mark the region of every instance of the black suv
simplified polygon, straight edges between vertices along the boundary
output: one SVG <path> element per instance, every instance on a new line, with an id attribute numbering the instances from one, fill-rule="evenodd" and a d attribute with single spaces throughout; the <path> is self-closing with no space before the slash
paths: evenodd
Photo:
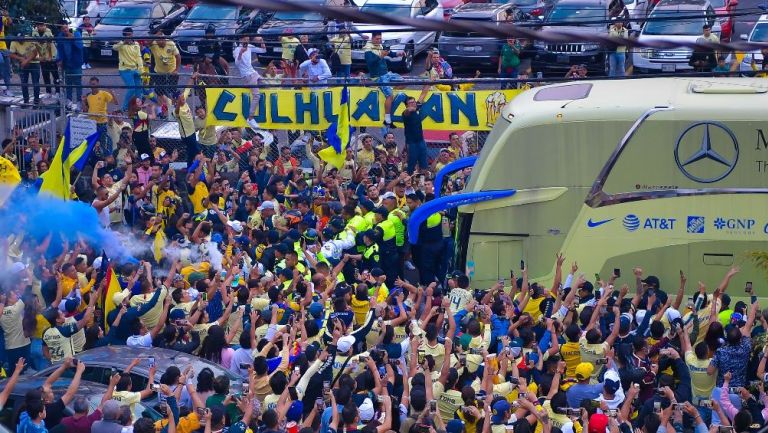
<path id="1" fill-rule="evenodd" d="M 123 38 L 122 33 L 124 28 L 131 27 L 133 31 L 133 39 L 139 39 L 150 35 L 160 28 L 165 34 L 170 35 L 176 26 L 182 22 L 188 11 L 184 4 L 170 1 L 134 0 L 132 1 L 121 1 L 110 9 L 95 27 L 94 53 L 97 59 L 117 61 L 118 57 L 117 52 L 112 50 L 112 45 Z M 98 38 L 108 38 L 107 40 Z"/>
<path id="2" fill-rule="evenodd" d="M 270 17 L 271 13 L 255 9 L 234 5 L 209 4 L 199 3 L 192 8 L 184 20 L 175 30 L 172 35 L 183 58 L 195 58 L 199 52 L 198 43 L 204 35 L 206 27 L 211 26 L 215 28 L 217 36 L 230 36 L 222 41 L 222 48 L 226 57 L 231 59 L 235 41 L 240 34 L 255 34 L 259 27 Z"/>
<path id="3" fill-rule="evenodd" d="M 606 71 L 607 58 L 605 52 L 605 48 L 600 44 L 592 42 L 583 42 L 553 43 L 537 41 L 533 44 L 537 50 L 532 63 L 534 71 L 540 71 L 546 74 L 564 74 L 574 65 L 585 65 L 590 74 L 604 75 Z M 608 36 L 609 1 L 603 0 L 559 0 L 545 18 L 542 29 L 575 33 L 580 33 L 586 35 L 601 34 Z"/>

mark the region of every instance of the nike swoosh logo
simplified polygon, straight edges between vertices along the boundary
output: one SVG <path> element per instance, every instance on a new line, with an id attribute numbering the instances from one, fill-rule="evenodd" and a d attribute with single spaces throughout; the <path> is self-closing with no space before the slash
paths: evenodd
<path id="1" fill-rule="evenodd" d="M 592 228 L 600 226 L 613 220 L 613 218 L 599 221 L 594 221 L 590 218 L 587 223 L 588 228 Z"/>

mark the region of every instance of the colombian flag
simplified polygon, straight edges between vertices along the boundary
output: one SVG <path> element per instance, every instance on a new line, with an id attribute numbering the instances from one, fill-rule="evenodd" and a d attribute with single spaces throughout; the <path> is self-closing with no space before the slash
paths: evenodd
<path id="1" fill-rule="evenodd" d="M 56 153 L 50 164 L 48 171 L 41 175 L 42 182 L 40 188 L 40 193 L 46 193 L 54 197 L 66 200 L 70 198 L 70 172 L 73 167 L 80 171 L 82 171 L 95 144 L 99 137 L 99 133 L 95 132 L 78 144 L 70 143 L 70 127 L 73 120 L 69 119 L 66 129 Z"/>
<path id="2" fill-rule="evenodd" d="M 343 167 L 346 156 L 346 152 L 350 139 L 351 134 L 350 119 L 350 109 L 349 92 L 348 88 L 344 86 L 341 93 L 340 110 L 336 122 L 330 124 L 327 133 L 327 139 L 330 146 L 321 150 L 318 154 L 322 160 L 323 160 L 339 169 Z"/>

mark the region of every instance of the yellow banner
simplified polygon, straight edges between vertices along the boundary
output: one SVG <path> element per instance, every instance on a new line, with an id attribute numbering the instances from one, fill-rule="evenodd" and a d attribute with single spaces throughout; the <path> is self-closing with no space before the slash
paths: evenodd
<path id="1" fill-rule="evenodd" d="M 324 130 L 335 121 L 340 105 L 341 88 L 311 90 L 269 90 L 261 92 L 254 117 L 262 128 L 277 130 L 291 129 L 312 130 Z M 498 117 L 502 108 L 518 94 L 521 90 L 479 90 L 475 91 L 437 91 L 429 93 L 421 109 L 424 130 L 468 130 L 485 131 L 490 130 Z M 205 90 L 208 103 L 207 125 L 245 127 L 247 118 L 252 102 L 252 95 L 249 89 L 236 88 L 228 89 L 210 88 Z M 385 96 L 376 88 L 350 87 L 351 127 L 379 127 L 383 125 Z M 408 96 L 419 97 L 420 90 L 405 90 L 394 93 L 392 121 L 401 128 L 401 114 L 405 108 L 405 101 Z"/>

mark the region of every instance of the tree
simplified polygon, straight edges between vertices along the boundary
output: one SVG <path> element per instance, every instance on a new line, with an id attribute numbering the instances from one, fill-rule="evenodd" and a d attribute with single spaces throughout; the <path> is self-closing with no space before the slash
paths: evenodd
<path id="1" fill-rule="evenodd" d="M 26 35 L 30 33 L 35 23 L 39 21 L 44 22 L 51 27 L 61 21 L 65 16 L 64 8 L 60 0 L 26 0 L 22 1 L 8 0 L 0 0 L 0 6 L 4 9 L 8 10 L 10 16 L 14 21 L 10 30 L 6 32 L 6 36 L 14 36 L 20 33 Z"/>

